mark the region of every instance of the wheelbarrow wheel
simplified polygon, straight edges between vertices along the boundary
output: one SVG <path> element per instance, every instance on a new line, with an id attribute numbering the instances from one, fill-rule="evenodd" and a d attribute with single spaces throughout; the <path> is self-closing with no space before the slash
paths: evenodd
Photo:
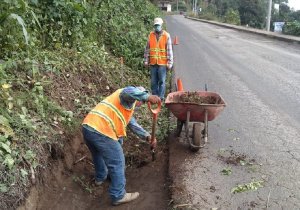
<path id="1" fill-rule="evenodd" d="M 194 152 L 195 152 L 199 151 L 201 144 L 203 144 L 202 132 L 203 128 L 202 123 L 195 123 L 193 124 L 192 141 L 193 145 L 197 146 L 195 147 L 194 148 L 191 144 L 190 146 L 190 150 Z"/>
<path id="2" fill-rule="evenodd" d="M 184 122 L 177 119 L 176 135 L 176 137 L 180 137 L 181 132 L 184 124 Z"/>

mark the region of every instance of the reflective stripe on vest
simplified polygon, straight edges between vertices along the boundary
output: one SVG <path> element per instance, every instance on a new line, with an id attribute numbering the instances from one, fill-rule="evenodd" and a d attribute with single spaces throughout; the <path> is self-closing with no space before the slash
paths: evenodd
<path id="1" fill-rule="evenodd" d="M 119 89 L 111 95 L 104 100 L 99 103 L 85 118 L 82 124 L 85 124 L 93 128 L 102 134 L 107 136 L 117 141 L 121 137 L 126 136 L 126 127 L 129 121 L 132 116 L 134 109 L 135 103 L 131 109 L 127 109 L 121 105 L 120 97 L 120 93 L 121 93 L 123 89 Z"/>
<path id="2" fill-rule="evenodd" d="M 152 65 L 158 64 L 159 65 L 167 65 L 167 50 L 166 50 L 168 34 L 166 31 L 163 31 L 160 37 L 159 36 L 159 40 L 157 40 L 155 32 L 151 32 L 149 36 L 149 46 L 150 44 L 149 51 L 149 64 Z"/>

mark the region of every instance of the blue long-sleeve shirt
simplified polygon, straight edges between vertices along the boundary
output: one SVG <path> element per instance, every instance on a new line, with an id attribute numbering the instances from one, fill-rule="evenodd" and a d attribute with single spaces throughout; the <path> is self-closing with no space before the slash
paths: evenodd
<path id="1" fill-rule="evenodd" d="M 136 100 L 138 101 L 142 101 L 144 102 L 148 100 L 149 94 L 150 93 L 141 90 L 140 88 L 132 86 L 129 86 L 124 88 L 120 94 L 120 97 L 121 105 L 128 109 L 132 108 Z M 146 131 L 139 125 L 134 117 L 132 117 L 127 125 L 131 131 L 137 135 L 141 139 L 145 140 L 147 136 L 151 135 Z M 99 133 L 101 132 L 95 130 L 87 125 L 82 125 L 86 128 L 91 131 Z"/>

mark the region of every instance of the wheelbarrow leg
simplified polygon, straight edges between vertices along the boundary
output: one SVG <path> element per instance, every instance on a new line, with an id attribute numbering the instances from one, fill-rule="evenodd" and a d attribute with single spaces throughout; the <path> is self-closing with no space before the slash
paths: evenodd
<path id="1" fill-rule="evenodd" d="M 182 121 L 181 121 L 177 119 L 176 135 L 178 137 L 180 137 L 181 132 L 184 124 L 186 122 Z"/>
<path id="2" fill-rule="evenodd" d="M 204 124 L 205 122 L 204 135 L 204 139 L 205 145 L 208 141 L 208 112 L 209 111 L 205 110 L 205 120 Z"/>
<path id="3" fill-rule="evenodd" d="M 192 144 L 189 133 L 189 127 L 190 115 L 190 111 L 187 111 L 187 115 L 185 123 L 185 130 L 186 138 L 190 146 L 192 145 Z"/>

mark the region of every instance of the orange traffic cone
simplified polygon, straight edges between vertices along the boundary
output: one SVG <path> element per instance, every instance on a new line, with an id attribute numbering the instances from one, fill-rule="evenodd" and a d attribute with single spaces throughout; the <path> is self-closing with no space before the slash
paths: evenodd
<path id="1" fill-rule="evenodd" d="M 183 91 L 183 86 L 182 82 L 180 78 L 178 78 L 177 81 L 177 91 Z"/>
<path id="2" fill-rule="evenodd" d="M 176 35 L 174 39 L 173 45 L 178 45 L 179 43 L 178 37 Z"/>

